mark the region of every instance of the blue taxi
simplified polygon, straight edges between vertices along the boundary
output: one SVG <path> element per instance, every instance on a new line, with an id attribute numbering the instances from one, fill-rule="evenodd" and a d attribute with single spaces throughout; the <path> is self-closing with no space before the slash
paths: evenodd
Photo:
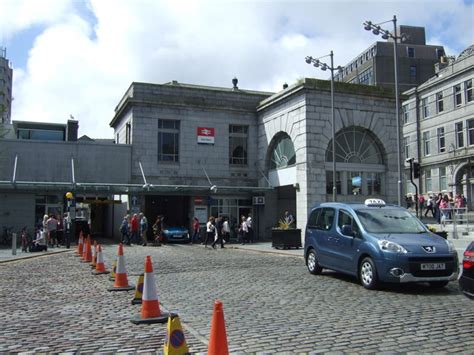
<path id="1" fill-rule="evenodd" d="M 366 289 L 376 289 L 380 282 L 396 283 L 417 282 L 428 282 L 432 287 L 439 288 L 446 286 L 448 282 L 457 279 L 459 266 L 456 250 L 451 242 L 429 231 L 425 225 L 407 210 L 401 207 L 387 204 L 381 199 L 367 199 L 364 204 L 336 203 L 322 203 L 314 207 L 310 212 L 305 233 L 305 262 L 310 273 L 319 274 L 325 268 L 356 276 Z"/>

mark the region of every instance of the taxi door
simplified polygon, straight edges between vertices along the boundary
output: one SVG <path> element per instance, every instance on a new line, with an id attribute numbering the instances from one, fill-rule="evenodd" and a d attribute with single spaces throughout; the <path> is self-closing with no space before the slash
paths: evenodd
<path id="1" fill-rule="evenodd" d="M 338 212 L 336 231 L 331 241 L 331 248 L 333 251 L 333 255 L 339 268 L 350 273 L 357 274 L 357 262 L 359 251 L 359 246 L 362 242 L 360 230 L 356 222 L 352 216 L 351 213 L 341 208 Z M 342 230 L 344 225 L 352 226 L 353 235 L 344 235 Z"/>

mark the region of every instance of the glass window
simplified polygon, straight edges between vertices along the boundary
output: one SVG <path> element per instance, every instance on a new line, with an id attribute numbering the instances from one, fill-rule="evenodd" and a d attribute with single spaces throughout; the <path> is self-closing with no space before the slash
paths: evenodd
<path id="1" fill-rule="evenodd" d="M 317 221 L 321 211 L 321 209 L 317 209 L 313 211 L 312 211 L 310 216 L 308 220 L 308 227 L 314 227 L 317 225 Z"/>
<path id="2" fill-rule="evenodd" d="M 360 230 L 357 224 L 357 223 L 349 212 L 341 210 L 339 210 L 338 219 L 338 226 L 340 230 L 345 225 L 347 225 L 351 226 L 353 231 L 355 235 L 359 235 Z"/>
<path id="3" fill-rule="evenodd" d="M 362 193 L 362 172 L 347 172 L 347 188 L 348 194 L 359 195 L 363 194 Z"/>
<path id="4" fill-rule="evenodd" d="M 126 139 L 125 144 L 131 144 L 131 126 L 130 122 L 127 122 L 126 125 Z"/>
<path id="5" fill-rule="evenodd" d="M 454 87 L 454 103 L 456 107 L 461 105 L 462 103 L 461 85 L 459 84 L 455 86 Z"/>
<path id="6" fill-rule="evenodd" d="M 422 101 L 422 106 L 423 118 L 428 118 L 430 113 L 429 110 L 429 105 L 428 98 L 423 98 Z"/>
<path id="7" fill-rule="evenodd" d="M 229 164 L 234 165 L 247 165 L 248 143 L 248 126 L 230 125 L 229 128 Z"/>
<path id="8" fill-rule="evenodd" d="M 17 131 L 17 138 L 20 139 L 32 140 L 55 141 L 64 141 L 64 131 L 56 130 L 49 130 L 33 129 L 19 128 Z"/>
<path id="9" fill-rule="evenodd" d="M 463 126 L 463 122 L 459 122 L 455 124 L 456 142 L 456 144 L 457 148 L 461 148 L 464 147 L 464 137 Z"/>
<path id="10" fill-rule="evenodd" d="M 410 138 L 411 137 L 408 136 L 404 137 L 404 147 L 405 159 L 409 158 L 410 156 Z"/>
<path id="11" fill-rule="evenodd" d="M 411 65 L 413 66 L 410 66 L 410 77 L 415 78 L 416 78 L 417 74 L 417 67 L 415 65 Z"/>
<path id="12" fill-rule="evenodd" d="M 296 156 L 293 143 L 288 135 L 281 135 L 273 145 L 273 152 L 271 160 L 270 168 L 273 169 L 285 168 L 296 164 Z"/>
<path id="13" fill-rule="evenodd" d="M 380 208 L 380 209 L 372 208 L 374 209 L 365 209 L 357 210 L 356 213 L 365 229 L 370 233 L 385 233 L 383 234 L 392 233 L 418 233 L 427 231 L 422 223 L 408 211 L 401 209 Z"/>
<path id="14" fill-rule="evenodd" d="M 437 113 L 440 113 L 444 111 L 443 94 L 444 93 L 440 92 L 436 94 L 436 101 Z"/>
<path id="15" fill-rule="evenodd" d="M 367 178 L 367 193 L 369 196 L 381 194 L 381 180 L 382 174 L 380 173 L 368 173 L 366 174 Z"/>
<path id="16" fill-rule="evenodd" d="M 430 155 L 430 132 L 428 131 L 424 132 L 423 133 L 423 137 L 424 155 L 426 156 Z"/>
<path id="17" fill-rule="evenodd" d="M 441 153 L 445 152 L 446 149 L 445 144 L 445 132 L 444 127 L 441 127 L 437 128 L 438 146 L 438 152 Z"/>
<path id="18" fill-rule="evenodd" d="M 448 189 L 446 171 L 446 167 L 440 167 L 439 170 L 439 190 L 446 190 Z"/>
<path id="19" fill-rule="evenodd" d="M 158 122 L 158 161 L 177 162 L 179 161 L 179 142 L 180 122 L 173 120 L 163 120 L 159 119 Z"/>
<path id="20" fill-rule="evenodd" d="M 467 125 L 468 133 L 467 131 L 468 140 L 468 144 L 470 145 L 474 145 L 474 119 L 471 119 L 467 121 Z"/>
<path id="21" fill-rule="evenodd" d="M 472 102 L 473 101 L 472 88 L 472 79 L 471 79 L 465 82 L 465 97 L 466 103 Z"/>
<path id="22" fill-rule="evenodd" d="M 325 230 L 329 230 L 332 228 L 334 220 L 335 214 L 335 210 L 331 208 L 323 208 L 320 214 L 316 224 L 316 228 L 318 229 Z"/>
<path id="23" fill-rule="evenodd" d="M 407 56 L 410 58 L 414 58 L 415 56 L 415 48 L 411 47 L 408 47 L 407 50 Z"/>
<path id="24" fill-rule="evenodd" d="M 326 193 L 328 194 L 332 194 L 333 192 L 333 172 L 331 171 L 326 171 Z M 337 194 L 341 194 L 341 182 L 340 173 L 338 170 L 336 173 L 336 192 Z"/>
<path id="25" fill-rule="evenodd" d="M 409 110 L 408 103 L 407 105 L 403 105 L 402 108 L 403 120 L 405 124 L 409 122 Z"/>
<path id="26" fill-rule="evenodd" d="M 425 172 L 425 185 L 426 191 L 432 191 L 432 184 L 431 169 L 426 169 Z"/>
<path id="27" fill-rule="evenodd" d="M 372 85 L 373 83 L 373 69 L 371 66 L 370 68 L 364 71 L 360 74 L 359 75 L 359 83 L 361 84 L 368 85 Z"/>

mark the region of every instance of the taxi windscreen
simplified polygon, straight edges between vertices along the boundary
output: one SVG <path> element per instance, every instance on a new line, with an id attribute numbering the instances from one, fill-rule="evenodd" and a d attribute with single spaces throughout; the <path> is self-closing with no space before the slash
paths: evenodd
<path id="1" fill-rule="evenodd" d="M 410 213 L 408 211 L 382 208 L 375 209 L 365 209 L 355 210 L 365 230 L 371 233 L 419 233 L 426 232 L 426 229 L 422 223 Z"/>

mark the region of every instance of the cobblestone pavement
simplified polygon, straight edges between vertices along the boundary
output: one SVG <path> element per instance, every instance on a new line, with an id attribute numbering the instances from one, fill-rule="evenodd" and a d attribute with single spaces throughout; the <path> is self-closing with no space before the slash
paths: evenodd
<path id="1" fill-rule="evenodd" d="M 345 352 L 459 352 L 472 353 L 474 346 L 474 303 L 460 294 L 456 281 L 443 290 L 432 290 L 427 285 L 387 286 L 379 291 L 369 291 L 357 284 L 355 279 L 331 272 L 318 276 L 309 275 L 302 258 L 258 253 L 228 248 L 215 250 L 197 245 L 168 245 L 160 247 L 147 247 L 135 246 L 125 248 L 126 265 L 130 283 L 135 283 L 143 268 L 145 255 L 152 255 L 159 299 L 163 310 L 175 311 L 179 313 L 191 352 L 206 352 L 214 300 L 219 299 L 223 301 L 229 347 L 232 353 L 308 353 L 340 351 Z M 107 275 L 93 276 L 89 265 L 82 263 L 70 252 L 0 264 L 0 295 L 1 303 L 0 352 L 22 352 L 26 351 L 47 352 L 152 352 L 161 351 L 166 331 L 165 324 L 134 325 L 128 320 L 140 311 L 140 306 L 131 306 L 132 292 L 109 292 L 105 289 L 112 284 Z M 103 248 L 108 269 L 118 250 L 116 245 L 108 245 Z"/>

